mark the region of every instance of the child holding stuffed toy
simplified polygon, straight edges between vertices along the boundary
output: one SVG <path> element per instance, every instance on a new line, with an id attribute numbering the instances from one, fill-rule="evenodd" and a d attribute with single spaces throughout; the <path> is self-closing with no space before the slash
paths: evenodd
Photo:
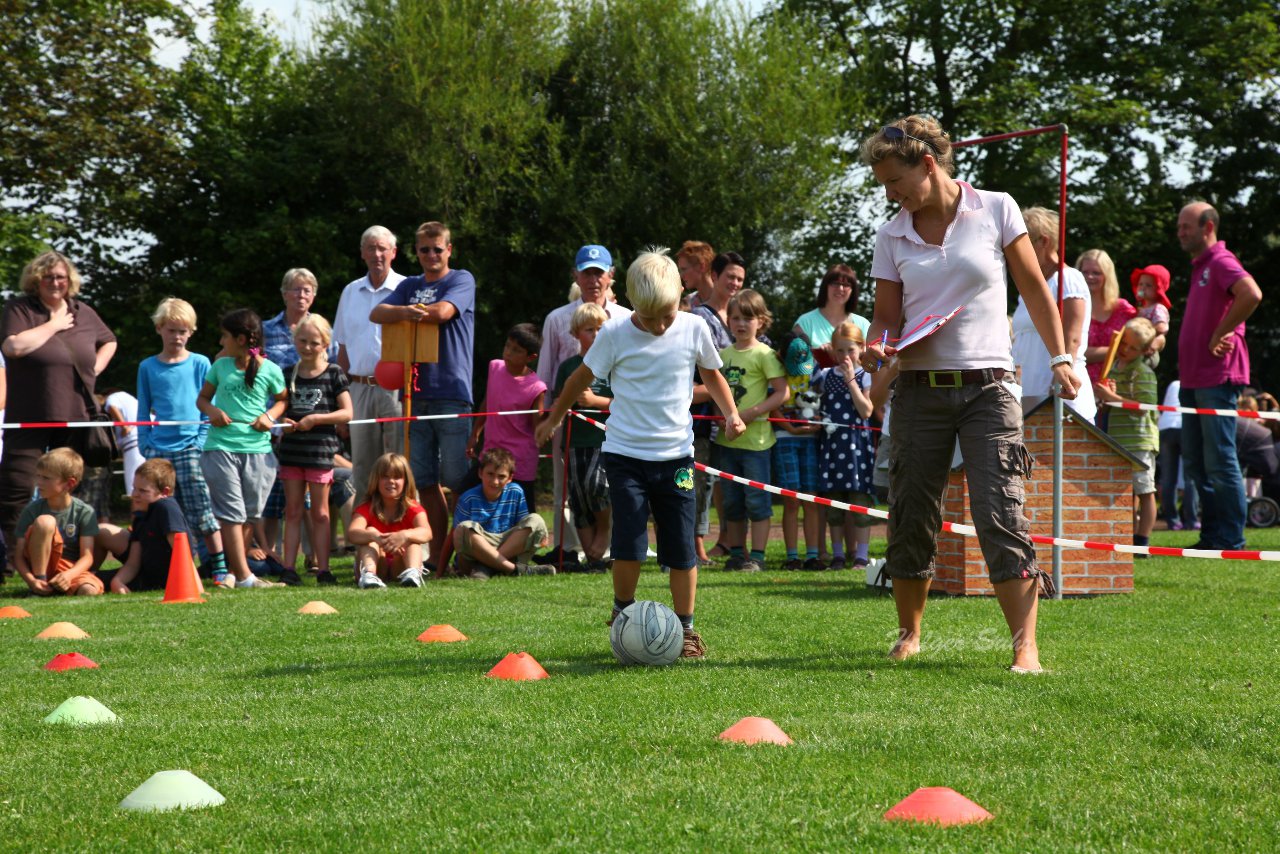
<path id="1" fill-rule="evenodd" d="M 819 457 L 822 494 L 828 498 L 866 507 L 873 507 L 875 451 L 870 422 L 874 407 L 869 396 L 872 377 L 858 367 L 865 344 L 863 333 L 857 325 L 847 322 L 837 326 L 831 342 L 836 365 L 820 373 L 812 382 L 821 390 L 824 419 L 831 423 L 821 431 Z M 847 545 L 853 552 L 853 567 L 865 567 L 868 563 L 870 528 L 874 521 L 869 515 L 830 508 L 826 516 L 832 532 L 833 570 L 845 568 L 844 549 Z"/>
<path id="2" fill-rule="evenodd" d="M 784 368 L 789 392 L 788 401 L 771 415 L 785 420 L 775 422 L 775 444 L 772 450 L 774 483 L 786 490 L 814 494 L 818 491 L 818 425 L 798 422 L 819 420 L 820 397 L 811 385 L 815 359 L 806 338 L 789 331 L 781 339 L 777 355 Z M 801 561 L 798 550 L 798 539 L 801 501 L 785 494 L 782 498 L 783 507 L 782 528 L 786 554 L 785 570 L 819 570 L 825 568 L 819 557 L 819 513 L 815 507 L 804 509 L 803 526 L 806 551 L 805 559 Z"/>
<path id="3" fill-rule="evenodd" d="M 1167 333 L 1169 328 L 1171 304 L 1167 295 L 1171 277 L 1170 271 L 1162 265 L 1155 264 L 1142 268 L 1135 268 L 1131 274 L 1131 281 L 1138 308 L 1138 316 L 1148 319 L 1152 324 L 1156 332 L 1144 355 L 1144 361 L 1153 369 L 1159 365 L 1160 352 L 1165 346 Z"/>

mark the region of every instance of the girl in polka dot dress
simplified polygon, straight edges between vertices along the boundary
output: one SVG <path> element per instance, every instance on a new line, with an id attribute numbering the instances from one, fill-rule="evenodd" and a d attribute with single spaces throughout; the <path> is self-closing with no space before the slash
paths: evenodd
<path id="1" fill-rule="evenodd" d="M 869 395 L 871 377 L 857 366 L 865 346 L 863 334 L 855 324 L 846 322 L 837 326 L 831 342 L 836 365 L 822 372 L 813 382 L 822 393 L 822 409 L 824 420 L 840 426 L 828 426 L 820 436 L 819 466 L 822 495 L 831 499 L 868 507 L 873 507 L 875 447 L 869 420 L 874 409 Z M 851 547 L 854 567 L 865 567 L 868 562 L 868 546 L 873 516 L 828 508 L 828 523 L 832 531 L 833 557 L 831 569 L 844 569 L 844 543 Z"/>

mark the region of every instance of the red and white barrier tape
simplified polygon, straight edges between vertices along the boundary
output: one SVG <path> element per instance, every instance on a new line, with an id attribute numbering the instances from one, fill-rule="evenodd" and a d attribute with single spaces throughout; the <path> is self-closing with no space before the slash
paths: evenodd
<path id="1" fill-rule="evenodd" d="M 1106 405 L 1123 409 L 1181 413 L 1188 414 L 1280 420 L 1280 411 L 1235 410 L 1202 408 L 1148 404 L 1126 401 L 1101 401 Z"/>
<path id="2" fill-rule="evenodd" d="M 1062 538 L 1040 535 L 1030 535 L 1032 542 L 1045 545 L 1056 545 L 1067 548 L 1181 557 L 1260 561 L 1280 561 L 1280 551 L 1228 550 L 1211 550 L 1150 546 L 1141 546 Z M 810 503 L 831 507 L 887 520 L 890 514 L 884 511 L 790 490 L 745 478 L 696 462 L 694 467 L 708 474 L 785 497 L 792 497 Z M 942 530 L 968 537 L 977 537 L 974 526 L 943 521 Z M 607 430 L 607 425 L 573 411 L 578 418 Z"/>

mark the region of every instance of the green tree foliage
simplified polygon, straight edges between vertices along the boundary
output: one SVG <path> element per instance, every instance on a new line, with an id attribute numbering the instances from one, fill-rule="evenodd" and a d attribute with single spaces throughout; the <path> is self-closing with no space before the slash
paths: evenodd
<path id="1" fill-rule="evenodd" d="M 153 38 L 177 38 L 190 34 L 192 22 L 178 3 L 161 0 L 0 0 L 0 165 L 0 283 L 12 289 L 21 268 L 36 251 L 54 243 L 91 267 L 114 253 L 136 225 L 134 216 L 172 149 L 176 120 L 163 95 L 169 73 L 155 62 Z"/>
<path id="2" fill-rule="evenodd" d="M 887 120 L 913 112 L 934 114 L 957 140 L 1058 123 L 1070 125 L 1071 155 L 1068 261 L 1088 246 L 1106 247 L 1124 278 L 1134 266 L 1160 262 L 1174 271 L 1175 322 L 1185 295 L 1189 262 L 1174 240 L 1174 223 L 1181 203 L 1192 196 L 1210 199 L 1223 214 L 1222 235 L 1267 291 L 1280 268 L 1280 197 L 1273 191 L 1280 181 L 1280 10 L 1271 0 L 1231 0 L 1206 6 L 1185 0 L 1083 0 L 1065 5 L 1013 0 L 994 2 L 782 0 L 765 13 L 800 16 L 820 29 L 828 46 L 844 56 L 845 85 L 863 95 L 864 108 L 848 115 L 846 149 Z M 958 150 L 958 173 L 980 185 L 1008 190 L 1023 204 L 1057 205 L 1057 139 L 1048 136 Z M 872 235 L 888 204 L 866 205 L 877 189 L 856 180 L 846 191 L 844 201 L 811 227 L 811 251 L 847 247 L 868 268 Z M 1279 343 L 1270 332 L 1280 320 L 1280 299 L 1266 299 L 1250 327 L 1257 381 L 1280 387 Z M 1168 379 L 1176 375 L 1176 348 L 1168 351 L 1160 372 Z"/>

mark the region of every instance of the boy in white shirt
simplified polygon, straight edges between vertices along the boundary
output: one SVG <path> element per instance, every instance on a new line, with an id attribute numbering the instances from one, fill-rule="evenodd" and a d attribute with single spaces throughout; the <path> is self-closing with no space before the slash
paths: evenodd
<path id="1" fill-rule="evenodd" d="M 692 420 L 689 411 L 695 372 L 725 416 L 725 435 L 731 440 L 746 430 L 720 369 L 721 360 L 702 319 L 678 311 L 682 288 L 678 268 L 662 248 L 643 252 L 627 271 L 627 291 L 635 313 L 606 323 L 580 367 L 569 377 L 550 414 L 537 428 L 537 444 L 544 445 L 576 399 L 598 377 L 607 377 L 614 394 L 603 451 L 614 515 L 612 542 L 614 601 L 610 625 L 619 612 L 633 603 L 641 565 L 648 551 L 647 520 L 652 510 L 656 525 L 658 562 L 671 568 L 670 583 L 674 609 L 684 628 L 683 658 L 703 658 L 706 647 L 693 626 L 697 576 L 694 536 L 695 506 Z"/>

